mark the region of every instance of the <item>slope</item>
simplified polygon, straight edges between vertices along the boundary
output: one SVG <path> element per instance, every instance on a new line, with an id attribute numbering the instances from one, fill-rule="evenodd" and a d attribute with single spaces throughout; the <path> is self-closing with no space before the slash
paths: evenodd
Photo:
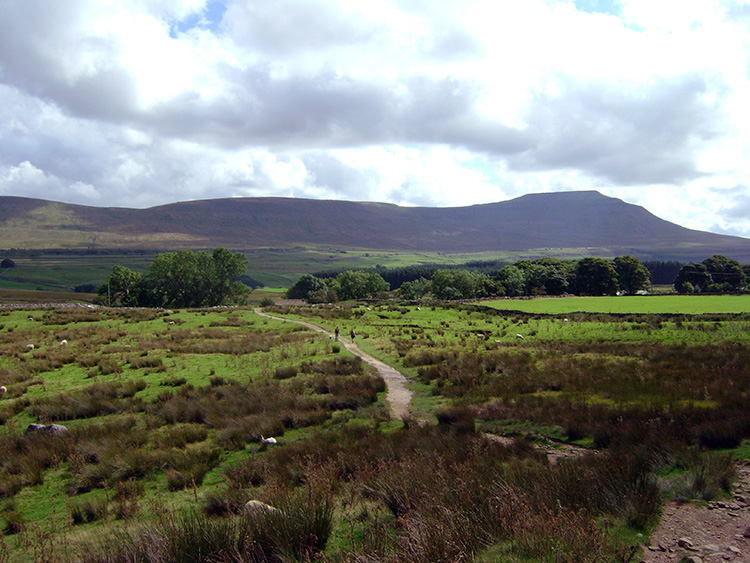
<path id="1" fill-rule="evenodd" d="M 454 208 L 401 207 L 391 204 L 282 198 L 239 198 L 181 202 L 147 209 L 98 208 L 12 197 L 0 197 L 0 246 L 8 248 L 131 248 L 160 250 L 182 248 L 207 248 L 222 246 L 237 250 L 261 248 L 332 247 L 348 249 L 469 253 L 546 249 L 552 255 L 556 249 L 584 249 L 593 254 L 632 254 L 645 258 L 696 260 L 715 254 L 723 254 L 750 262 L 750 240 L 687 229 L 660 219 L 643 208 L 598 193 L 582 192 L 530 194 L 505 202 Z"/>

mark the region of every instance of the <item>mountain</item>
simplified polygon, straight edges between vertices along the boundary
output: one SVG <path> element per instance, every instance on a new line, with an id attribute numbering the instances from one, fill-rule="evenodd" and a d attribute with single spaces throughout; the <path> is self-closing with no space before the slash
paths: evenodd
<path id="1" fill-rule="evenodd" d="M 557 250 L 582 249 L 591 254 L 632 254 L 645 259 L 701 260 L 714 254 L 723 254 L 750 263 L 750 240 L 688 229 L 656 217 L 643 208 L 591 191 L 529 194 L 506 202 L 451 208 L 402 207 L 391 204 L 282 198 L 237 198 L 181 202 L 145 209 L 99 208 L 8 196 L 0 197 L 0 248 L 110 248 L 160 250 L 211 248 L 221 246 L 236 250 L 264 248 L 319 247 L 347 249 L 467 253 L 540 250 L 553 256 Z"/>

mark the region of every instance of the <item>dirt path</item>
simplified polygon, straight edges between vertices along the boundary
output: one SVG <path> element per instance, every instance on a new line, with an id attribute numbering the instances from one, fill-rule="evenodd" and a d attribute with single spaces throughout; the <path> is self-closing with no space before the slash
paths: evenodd
<path id="1" fill-rule="evenodd" d="M 651 538 L 651 545 L 644 550 L 642 561 L 646 563 L 676 563 L 682 560 L 692 563 L 750 562 L 750 465 L 741 462 L 738 466 L 739 479 L 733 491 L 733 498 L 725 501 L 712 501 L 706 506 L 701 506 L 695 503 L 680 503 L 672 501 L 666 503 L 661 521 Z"/>
<path id="2" fill-rule="evenodd" d="M 352 353 L 358 356 L 375 368 L 385 381 L 388 391 L 386 398 L 390 405 L 391 416 L 396 419 L 402 419 L 410 414 L 409 408 L 412 392 L 407 389 L 405 385 L 408 380 L 398 371 L 363 351 L 353 342 L 349 341 L 345 338 L 340 338 L 339 343 Z M 286 322 L 290 322 L 302 325 L 312 330 L 326 335 L 330 338 L 335 338 L 332 333 L 312 323 L 304 321 L 288 319 L 267 314 L 257 307 L 254 312 L 260 316 Z"/>

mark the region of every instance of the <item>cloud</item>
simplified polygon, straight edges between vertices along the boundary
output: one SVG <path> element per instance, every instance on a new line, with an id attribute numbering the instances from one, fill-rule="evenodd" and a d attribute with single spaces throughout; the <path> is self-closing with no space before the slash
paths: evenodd
<path id="1" fill-rule="evenodd" d="M 110 118 L 121 113 L 133 111 L 137 86 L 135 77 L 118 63 L 122 46 L 117 41 L 103 34 L 93 33 L 89 27 L 92 23 L 80 1 L 46 3 L 30 0 L 26 2 L 13 1 L 0 3 L 0 49 L 1 77 L 6 84 L 13 85 L 37 97 L 49 100 L 77 115 L 94 118 Z"/>
<path id="2" fill-rule="evenodd" d="M 709 83 L 707 77 L 700 75 L 688 75 L 675 78 L 658 80 L 649 85 L 625 87 L 608 83 L 593 82 L 584 84 L 563 79 L 556 81 L 556 91 L 552 96 L 542 92 L 530 105 L 528 112 L 529 131 L 536 141 L 534 148 L 510 159 L 511 165 L 522 170 L 540 170 L 554 168 L 577 169 L 619 185 L 677 183 L 694 179 L 702 174 L 697 166 L 696 157 L 703 144 L 716 138 L 722 133 L 726 117 L 721 108 L 721 86 Z"/>
<path id="3" fill-rule="evenodd" d="M 750 115 L 746 101 L 750 95 L 750 32 L 747 2 L 720 0 L 531 0 L 513 3 L 484 0 L 384 0 L 378 4 L 337 0 L 137 0 L 130 2 L 7 0 L 0 3 L 0 193 L 41 197 L 54 193 L 72 203 L 142 207 L 186 199 L 270 195 L 393 202 L 405 205 L 467 205 L 504 199 L 532 191 L 596 189 L 642 204 L 669 220 L 695 227 L 750 232 L 744 201 L 750 196 Z"/>

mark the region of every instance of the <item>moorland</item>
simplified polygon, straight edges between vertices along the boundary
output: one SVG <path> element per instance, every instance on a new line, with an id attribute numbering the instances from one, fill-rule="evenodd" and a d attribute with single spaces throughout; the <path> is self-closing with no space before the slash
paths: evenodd
<path id="1" fill-rule="evenodd" d="M 354 329 L 357 346 L 400 370 L 412 391 L 411 414 L 400 421 L 391 417 L 384 380 L 333 338 L 299 325 L 259 316 L 253 306 L 199 310 L 112 309 L 80 304 L 7 308 L 0 311 L 0 384 L 7 388 L 0 401 L 0 561 L 515 561 L 633 561 L 648 539 L 666 499 L 704 500 L 724 498 L 736 476 L 734 461 L 749 456 L 750 314 L 715 311 L 708 300 L 693 314 L 672 312 L 613 314 L 598 312 L 550 313 L 501 310 L 481 304 L 411 303 L 385 301 L 315 306 L 266 306 L 273 315 L 312 323 L 344 338 Z M 29 423 L 58 424 L 69 429 L 63 433 L 25 432 Z M 561 460 L 547 453 L 574 445 L 578 454 Z M 274 506 L 253 512 L 244 506 L 252 499 Z M 688 296 L 665 297 L 672 306 Z M 737 296 L 736 311 L 747 309 Z"/>
<path id="2" fill-rule="evenodd" d="M 441 210 L 346 202 L 313 202 L 269 198 L 180 203 L 147 210 L 95 209 L 21 198 L 0 198 L 0 237 L 5 243 L 0 284 L 0 562 L 157 562 L 452 562 L 507 563 L 636 561 L 643 556 L 666 503 L 722 501 L 730 497 L 739 461 L 750 459 L 750 319 L 748 295 L 667 295 L 435 301 L 436 279 L 420 300 L 407 301 L 394 294 L 364 301 L 346 298 L 342 278 L 338 302 L 312 305 L 284 300 L 280 290 L 298 285 L 302 275 L 323 272 L 329 281 L 361 267 L 386 274 L 385 267 L 457 266 L 471 262 L 490 267 L 551 256 L 566 259 L 633 254 L 676 273 L 684 262 L 723 255 L 750 262 L 750 244 L 746 239 L 694 232 L 658 219 L 643 209 L 591 192 L 571 194 L 535 194 L 500 204 Z M 161 250 L 203 250 L 220 244 L 247 257 L 245 285 L 272 287 L 233 307 L 109 308 L 96 293 L 117 265 L 132 270 L 134 279 L 151 270 Z M 386 376 L 358 356 L 358 349 L 399 371 L 411 395 L 407 416 L 394 415 Z M 714 288 L 696 263 L 688 289 L 703 294 Z M 438 278 L 449 283 L 460 271 L 445 271 Z M 750 539 L 734 538 L 740 548 L 750 552 Z M 522 295 L 542 291 L 524 286 Z"/>

